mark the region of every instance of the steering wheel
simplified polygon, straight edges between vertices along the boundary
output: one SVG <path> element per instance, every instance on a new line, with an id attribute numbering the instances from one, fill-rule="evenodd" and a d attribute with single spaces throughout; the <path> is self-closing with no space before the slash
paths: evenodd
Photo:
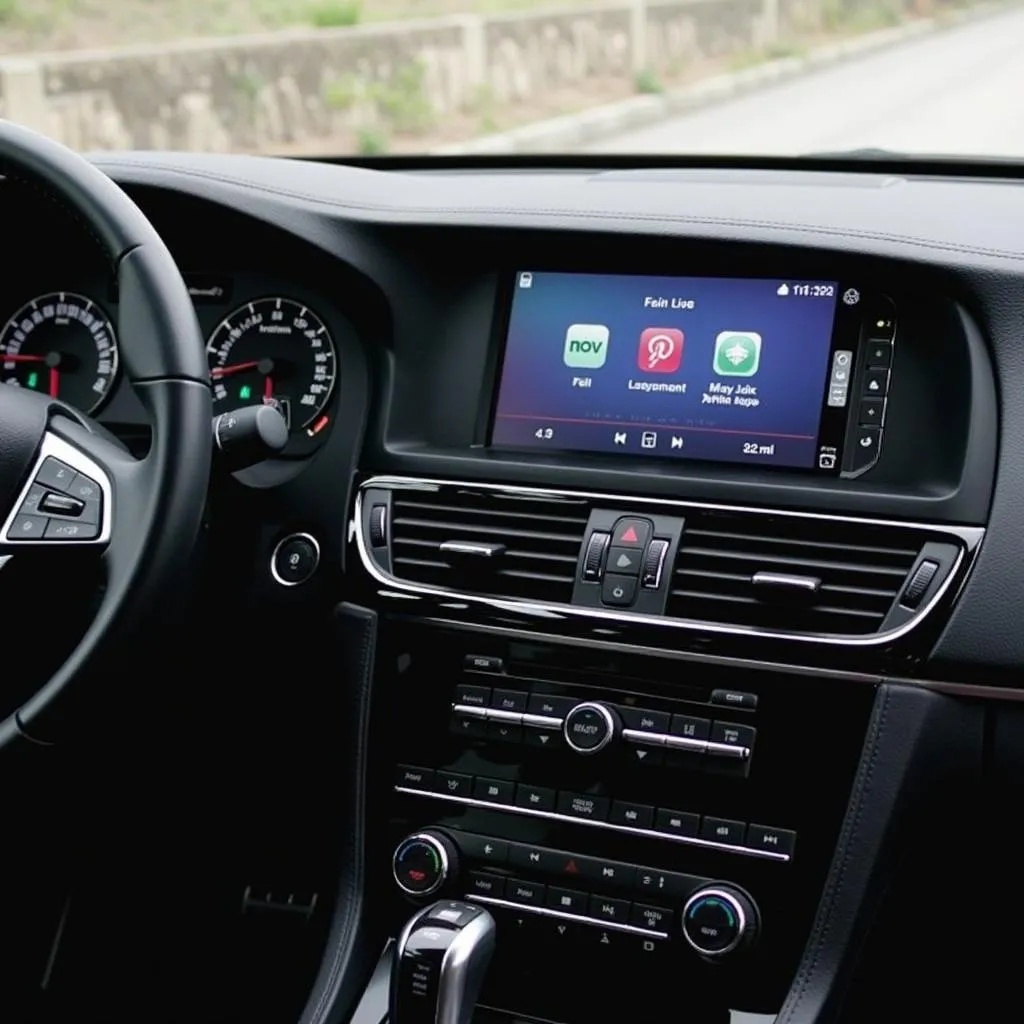
<path id="1" fill-rule="evenodd" d="M 212 447 L 212 403 L 202 335 L 188 290 L 167 247 L 139 208 L 115 183 L 81 156 L 52 140 L 10 122 L 0 121 L 0 173 L 39 188 L 89 228 L 108 256 L 118 284 L 117 331 L 125 376 L 151 417 L 152 442 L 146 458 L 137 460 L 100 426 L 59 400 L 19 387 L 0 385 L 0 603 L 18 598 L 3 591 L 2 566 L 12 559 L 60 559 L 84 548 L 95 550 L 105 564 L 106 588 L 95 615 L 73 651 L 50 680 L 0 724 L 0 748 L 19 738 L 53 743 L 80 702 L 81 679 L 115 641 L 124 642 L 131 627 L 173 579 L 189 555 L 198 531 L 206 498 Z M 0 677 L 11 671 L 9 660 Z"/>

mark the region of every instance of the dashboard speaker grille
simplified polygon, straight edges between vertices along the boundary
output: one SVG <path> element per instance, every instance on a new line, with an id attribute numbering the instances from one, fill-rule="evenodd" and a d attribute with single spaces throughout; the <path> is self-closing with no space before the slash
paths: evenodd
<path id="1" fill-rule="evenodd" d="M 546 602 L 571 602 L 576 568 L 589 514 L 585 501 L 447 487 L 442 492 L 438 489 L 396 490 L 392 494 L 391 553 L 394 575 L 401 580 L 467 592 Z"/>
<path id="2" fill-rule="evenodd" d="M 920 538 L 896 526 L 872 525 L 829 520 L 724 512 L 690 511 L 673 572 L 667 614 L 672 617 L 791 632 L 843 635 L 868 635 L 878 631 L 901 590 L 923 546 Z"/>

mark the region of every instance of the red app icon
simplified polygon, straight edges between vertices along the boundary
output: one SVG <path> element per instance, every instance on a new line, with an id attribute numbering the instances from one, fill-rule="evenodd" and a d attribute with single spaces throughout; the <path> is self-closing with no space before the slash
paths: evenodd
<path id="1" fill-rule="evenodd" d="M 684 333 L 680 330 L 672 328 L 648 328 L 643 331 L 640 338 L 637 361 L 639 370 L 650 373 L 672 373 L 679 369 L 684 345 Z"/>

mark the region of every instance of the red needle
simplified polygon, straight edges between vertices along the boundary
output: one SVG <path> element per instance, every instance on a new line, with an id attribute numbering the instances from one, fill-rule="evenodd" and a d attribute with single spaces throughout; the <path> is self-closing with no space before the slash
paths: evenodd
<path id="1" fill-rule="evenodd" d="M 0 362 L 6 363 L 9 362 L 45 362 L 45 357 L 40 355 L 20 354 L 3 354 L 0 358 Z"/>
<path id="2" fill-rule="evenodd" d="M 273 379 L 268 375 L 265 379 L 264 388 L 264 399 L 269 400 L 273 398 Z"/>
<path id="3" fill-rule="evenodd" d="M 60 378 L 58 368 L 52 367 L 49 371 L 49 385 L 48 392 L 50 397 L 58 398 L 59 390 L 59 386 Z"/>
<path id="4" fill-rule="evenodd" d="M 257 368 L 259 363 L 254 360 L 221 367 L 216 367 L 211 370 L 211 378 L 216 379 L 246 370 Z"/>

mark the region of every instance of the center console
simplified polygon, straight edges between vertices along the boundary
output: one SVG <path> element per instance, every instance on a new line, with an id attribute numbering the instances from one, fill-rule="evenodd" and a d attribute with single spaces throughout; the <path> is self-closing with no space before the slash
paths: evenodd
<path id="1" fill-rule="evenodd" d="M 782 1001 L 805 943 L 839 828 L 871 705 L 870 687 L 830 688 L 827 711 L 821 704 L 819 682 L 794 675 L 687 668 L 657 657 L 612 656 L 527 641 L 510 642 L 410 623 L 393 623 L 381 640 L 399 654 L 380 682 L 393 775 L 387 812 L 395 927 L 418 905 L 445 896 L 487 906 L 498 924 L 497 950 L 482 997 L 483 1005 L 565 1021 L 588 1020 L 614 1005 L 635 1014 L 682 999 L 692 1020 L 710 1019 L 725 1007 L 774 1013 Z"/>

